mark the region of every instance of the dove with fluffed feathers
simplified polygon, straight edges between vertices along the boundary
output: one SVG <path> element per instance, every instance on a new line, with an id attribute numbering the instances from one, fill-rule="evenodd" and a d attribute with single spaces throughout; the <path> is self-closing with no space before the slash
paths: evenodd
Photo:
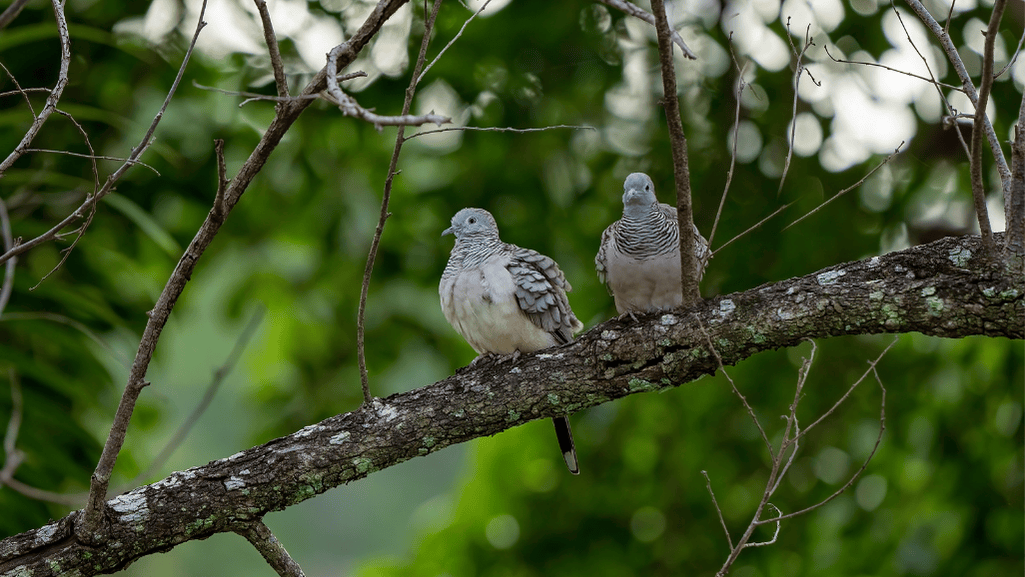
<path id="1" fill-rule="evenodd" d="M 531 352 L 572 341 L 573 334 L 584 327 L 571 310 L 566 293 L 572 288 L 554 260 L 533 250 L 502 242 L 495 219 L 488 211 L 478 208 L 463 208 L 452 218 L 451 225 L 441 235 L 454 234 L 456 240 L 439 286 L 441 307 L 447 320 L 477 353 L 506 355 Z M 561 451 L 571 473 L 578 474 L 579 469 L 568 418 L 556 416 L 553 420 Z"/>
<path id="2" fill-rule="evenodd" d="M 676 207 L 658 202 L 651 177 L 643 173 L 632 173 L 624 181 L 623 216 L 604 231 L 595 261 L 598 277 L 605 284 L 614 298 L 617 311 L 621 314 L 662 310 L 681 306 L 682 300 L 679 230 Z M 695 225 L 693 229 L 697 267 L 697 279 L 701 279 L 708 256 L 708 244 Z"/>

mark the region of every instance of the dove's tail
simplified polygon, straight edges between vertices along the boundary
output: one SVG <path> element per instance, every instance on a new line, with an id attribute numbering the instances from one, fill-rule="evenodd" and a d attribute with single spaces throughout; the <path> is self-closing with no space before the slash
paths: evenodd
<path id="1" fill-rule="evenodd" d="M 570 472 L 575 475 L 579 474 L 578 462 L 569 421 L 567 417 L 554 417 L 553 421 L 560 449 L 562 453 L 567 466 Z"/>

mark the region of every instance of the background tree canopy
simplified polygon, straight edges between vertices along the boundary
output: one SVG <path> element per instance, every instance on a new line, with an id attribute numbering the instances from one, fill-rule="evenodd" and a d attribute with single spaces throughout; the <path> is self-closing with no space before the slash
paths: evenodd
<path id="1" fill-rule="evenodd" d="M 940 91 L 961 111 L 974 111 L 960 93 L 894 72 L 830 59 L 876 62 L 928 76 L 909 36 L 940 81 L 961 85 L 938 48 L 907 8 L 874 1 L 765 2 L 684 2 L 669 5 L 670 21 L 699 58 L 675 61 L 691 168 L 695 223 L 708 236 L 730 170 L 732 182 L 712 246 L 716 248 L 784 205 L 791 207 L 714 256 L 701 285 L 704 297 L 743 290 L 974 228 L 968 164 L 954 129 L 944 129 Z M 574 286 L 569 301 L 587 329 L 616 315 L 613 303 L 593 271 L 601 231 L 620 216 L 623 177 L 636 170 L 651 173 L 663 202 L 675 202 L 653 27 L 600 4 L 527 0 L 492 3 L 427 74 L 412 109 L 451 116 L 457 125 L 499 127 L 590 126 L 527 133 L 453 132 L 413 139 L 404 146 L 368 299 L 365 345 L 372 393 L 380 397 L 436 382 L 472 360 L 474 353 L 443 319 L 436 288 L 452 243 L 439 234 L 460 207 L 479 206 L 495 214 L 503 239 L 554 257 Z M 583 474 L 566 474 L 548 422 L 537 422 L 401 464 L 265 519 L 309 575 L 713 575 L 729 551 L 701 471 L 706 471 L 733 536 L 747 525 L 764 488 L 769 461 L 756 427 L 721 373 L 661 395 L 634 395 L 572 417 Z M 254 335 L 203 417 L 167 463 L 141 482 L 229 455 L 360 405 L 354 319 L 396 129 L 379 130 L 320 101 L 307 109 L 287 134 L 202 259 L 162 336 L 111 484 L 118 488 L 145 470 L 205 391 L 253 315 L 264 314 Z M 251 3 L 212 0 L 197 51 L 143 161 L 98 205 L 91 224 L 64 264 L 43 281 L 74 237 L 42 245 L 19 258 L 12 296 L 0 320 L 0 374 L 19 383 L 24 410 L 17 446 L 26 456 L 14 477 L 23 484 L 63 494 L 86 491 L 148 312 L 213 201 L 217 175 L 213 139 L 224 139 L 229 178 L 250 154 L 274 114 L 274 105 L 208 89 L 275 94 L 258 15 Z M 1020 573 L 1025 555 L 1022 342 L 998 338 L 941 339 L 906 333 L 877 366 L 887 392 L 884 442 L 858 481 L 844 494 L 808 515 L 784 522 L 776 545 L 744 550 L 733 575 L 1008 575 Z M 67 0 L 72 60 L 61 106 L 89 136 L 95 154 L 123 158 L 136 146 L 170 88 L 196 23 L 199 2 Z M 811 505 L 842 487 L 869 454 L 879 431 L 879 388 L 867 382 L 803 444 L 773 503 L 786 513 Z M 34 151 L 17 162 L 0 181 L 15 237 L 34 238 L 71 213 L 94 188 L 90 162 L 78 156 Z M 2 148 L 13 151 L 33 116 L 10 79 L 25 87 L 53 86 L 60 53 L 51 5 L 33 0 L 0 35 Z M 280 2 L 269 4 L 294 92 L 322 67 L 325 53 L 357 29 L 375 4 L 357 1 Z M 349 69 L 368 73 L 343 87 L 379 114 L 398 114 L 423 31 L 424 5 L 405 4 Z M 819 340 L 799 410 L 806 422 L 825 411 L 894 337 L 858 336 Z M 759 354 L 727 370 L 776 442 L 809 345 Z M 273 574 L 252 548 L 236 535 L 220 535 L 136 562 L 125 574 Z M 1025 81 L 1025 59 L 1015 57 L 1025 18 L 1022 1 L 1009 2 L 997 42 L 997 71 L 989 113 L 1000 140 L 1011 140 Z M 949 19 L 950 36 L 976 78 L 991 2 L 957 2 Z M 1 487 L 0 538 L 38 527 L 70 510 Z M 90 153 L 77 125 L 55 115 L 32 145 L 38 149 Z M 433 58 L 473 13 L 457 1 L 442 5 L 428 59 Z M 986 180 L 994 229 L 1003 229 L 1000 181 L 986 151 Z M 783 227 L 858 181 L 898 146 L 901 152 L 853 190 L 792 228 Z M 794 69 L 807 34 L 814 42 L 804 55 L 794 118 Z M 0 422 L 13 413 L 12 387 L 0 386 Z M 795 153 L 782 183 L 792 121 Z M 100 181 L 122 163 L 99 160 Z M 950 5 L 928 3 L 944 25 Z M 36 91 L 29 99 L 37 111 L 47 95 Z"/>

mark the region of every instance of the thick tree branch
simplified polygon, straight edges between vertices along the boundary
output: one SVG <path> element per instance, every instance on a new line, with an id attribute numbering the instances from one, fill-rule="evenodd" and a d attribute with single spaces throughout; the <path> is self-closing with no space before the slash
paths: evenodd
<path id="1" fill-rule="evenodd" d="M 80 510 L 47 526 L 0 541 L 0 576 L 52 575 L 52 567 L 86 576 L 122 569 L 141 557 L 220 532 L 242 530 L 268 512 L 279 510 L 408 459 L 534 420 L 573 412 L 636 393 L 669 389 L 715 372 L 720 363 L 707 344 L 705 332 L 725 365 L 732 365 L 761 351 L 797 345 L 805 339 L 844 335 L 917 332 L 946 338 L 973 335 L 1025 339 L 1025 280 L 980 256 L 982 245 L 979 236 L 955 237 L 865 260 L 837 265 L 816 273 L 705 301 L 685 312 L 639 315 L 641 323 L 617 318 L 594 328 L 569 345 L 521 356 L 519 360 L 483 361 L 435 384 L 379 400 L 227 458 L 181 472 L 108 501 L 109 545 L 94 547 L 76 540 L 72 526 L 82 518 Z"/>

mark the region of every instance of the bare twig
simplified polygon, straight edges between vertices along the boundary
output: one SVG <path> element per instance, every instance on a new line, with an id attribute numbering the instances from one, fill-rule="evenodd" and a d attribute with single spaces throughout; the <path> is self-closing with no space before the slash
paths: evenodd
<path id="1" fill-rule="evenodd" d="M 119 351 L 115 349 L 98 335 L 81 322 L 67 316 L 50 312 L 5 312 L 0 319 L 4 322 L 24 320 L 43 320 L 63 324 L 71 327 L 81 333 L 108 353 L 127 369 L 129 365 L 128 359 Z"/>
<path id="2" fill-rule="evenodd" d="M 144 377 L 158 337 L 163 325 L 157 326 L 151 321 L 146 328 L 110 431 L 96 468 L 91 478 L 89 499 L 81 523 L 76 524 L 76 535 L 85 542 L 97 542 L 102 540 L 102 522 L 107 490 L 111 474 L 124 441 L 126 432 L 139 394 L 148 383 Z M 204 0 L 200 12 L 195 31 L 175 80 L 165 100 L 139 145 L 132 152 L 129 158 L 134 162 L 152 143 L 152 136 L 180 82 L 201 30 L 207 24 L 203 21 L 207 4 Z M 92 198 L 97 199 L 108 191 L 113 184 L 132 164 L 126 163 L 109 177 L 101 191 Z"/>
<path id="3" fill-rule="evenodd" d="M 656 21 L 655 16 L 647 12 L 641 8 L 625 0 L 599 0 L 604 4 L 619 10 L 629 15 L 633 16 L 654 26 Z M 696 60 L 697 58 L 693 51 L 688 47 L 678 33 L 672 29 L 671 34 L 672 41 L 679 46 L 685 57 L 692 60 Z"/>
<path id="4" fill-rule="evenodd" d="M 716 576 L 725 576 L 744 548 L 769 545 L 775 543 L 781 527 L 781 521 L 804 514 L 823 506 L 850 487 L 867 467 L 877 450 L 885 430 L 885 401 L 886 391 L 877 372 L 877 365 L 897 341 L 897 337 L 870 363 L 867 370 L 829 410 L 813 423 L 802 431 L 798 425 L 797 406 L 802 396 L 802 391 L 816 351 L 813 341 L 811 353 L 804 360 L 799 374 L 794 396 L 785 419 L 786 423 L 778 451 L 769 451 L 770 459 L 772 464 L 761 500 L 754 513 L 748 526 L 736 545 L 732 545 L 730 554 Z M 784 514 L 770 501 L 793 461 L 799 447 L 800 439 L 817 424 L 830 415 L 849 397 L 851 393 L 869 374 L 874 374 L 881 390 L 880 431 L 872 450 L 860 468 L 843 486 L 828 497 L 811 506 L 789 514 Z M 755 528 L 771 523 L 777 524 L 773 536 L 768 540 L 759 542 L 751 541 Z M 760 517 L 767 506 L 775 511 L 775 516 L 764 519 Z M 709 347 L 714 351 L 714 347 L 706 332 Z M 789 458 L 783 460 L 789 450 Z"/>
<path id="5" fill-rule="evenodd" d="M 369 405 L 373 399 L 369 389 L 369 383 L 365 355 L 365 314 L 369 285 L 378 248 L 385 223 L 389 215 L 388 208 L 393 180 L 397 172 L 397 164 L 404 141 L 405 126 L 399 125 L 396 139 L 385 182 L 379 219 L 368 255 L 362 281 L 357 320 L 357 352 L 364 403 Z M 442 0 L 435 0 L 430 13 L 425 20 L 423 36 L 420 49 L 410 81 L 406 90 L 402 110 L 403 115 L 408 114 L 416 89 L 421 78 L 431 34 Z"/>
<path id="6" fill-rule="evenodd" d="M 478 127 L 468 126 L 452 127 L 422 131 L 412 134 L 405 138 L 406 141 L 425 135 L 457 131 L 500 132 L 527 133 L 544 131 L 558 129 L 598 130 L 594 127 L 585 125 L 553 125 L 544 127 L 524 128 L 500 127 Z"/>
<path id="7" fill-rule="evenodd" d="M 1005 253 L 1017 254 L 1019 258 L 1025 257 L 1025 96 L 1023 96 L 1020 106 L 1018 120 L 1015 126 L 1015 137 L 1012 143 L 1012 182 L 1009 193 L 1005 193 L 1006 232 L 1005 243 Z"/>
<path id="8" fill-rule="evenodd" d="M 993 80 L 993 54 L 1000 21 L 1006 4 L 1006 0 L 995 0 L 984 43 L 983 63 L 978 98 L 972 132 L 971 160 L 970 169 L 973 198 L 976 214 L 984 245 L 991 249 L 995 248 L 987 209 L 982 172 L 982 138 L 987 106 Z"/>
<path id="9" fill-rule="evenodd" d="M 57 112 L 69 120 L 75 126 L 82 138 L 89 152 L 89 157 L 93 178 L 93 192 L 94 194 L 100 189 L 99 177 L 99 173 L 94 150 L 91 140 L 87 132 L 75 118 L 68 112 L 58 109 Z M 149 168 L 159 176 L 159 172 L 152 168 L 147 166 Z M 113 160 L 123 161 L 127 160 L 119 158 Z"/>
<path id="10" fill-rule="evenodd" d="M 58 78 L 43 107 L 17 146 L 0 164 L 0 177 L 22 156 L 49 117 L 56 109 L 57 104 L 68 82 L 68 71 L 71 59 L 68 26 L 64 11 L 64 3 L 59 0 L 52 0 L 60 42 L 61 50 L 60 64 Z"/>
<path id="11" fill-rule="evenodd" d="M 363 107 L 351 96 L 343 92 L 338 86 L 336 81 L 332 81 L 332 76 L 328 75 L 328 89 L 321 94 L 325 99 L 338 107 L 345 115 L 361 119 L 373 124 L 378 131 L 382 130 L 384 126 L 419 126 L 430 123 L 440 126 L 451 122 L 452 118 L 432 113 L 421 115 L 404 114 L 396 116 L 389 116 L 379 115 L 370 110 Z M 336 55 L 333 50 L 328 56 L 328 68 L 336 59 Z"/>
<path id="12" fill-rule="evenodd" d="M 854 61 L 836 57 L 831 54 L 828 49 L 828 43 L 823 47 L 827 55 L 833 62 L 843 64 L 859 65 L 879 68 L 918 79 L 931 84 L 935 86 L 959 92 L 964 92 L 964 88 L 960 86 L 956 86 L 938 81 L 934 78 L 922 76 L 917 74 L 885 65 L 880 63 L 865 61 Z"/>
<path id="13" fill-rule="evenodd" d="M 710 248 L 712 245 L 723 210 L 727 195 L 732 182 L 737 156 L 737 142 L 739 134 L 739 122 L 742 94 L 747 85 L 744 79 L 744 73 L 746 66 L 741 67 L 733 50 L 732 39 L 733 33 L 731 30 L 729 37 L 730 54 L 738 73 L 738 85 L 736 91 L 736 99 L 735 116 L 733 128 L 733 142 L 731 148 L 731 159 L 723 191 L 710 234 L 707 241 Z M 702 266 L 712 257 L 712 252 L 708 251 Z"/>
<path id="14" fill-rule="evenodd" d="M 32 88 L 26 89 L 21 86 L 14 75 L 10 71 L 1 61 L 0 66 L 15 86 L 16 90 L 5 92 L 0 94 L 4 96 L 16 94 L 20 94 L 24 100 L 32 116 L 35 117 L 36 115 L 34 108 L 28 94 L 29 92 L 40 91 L 52 93 L 52 89 L 46 88 Z"/>
<path id="15" fill-rule="evenodd" d="M 785 515 L 781 514 L 776 517 L 755 521 L 759 525 L 777 522 L 805 514 L 823 506 L 844 492 L 857 480 L 867 467 L 868 464 L 874 456 L 881 442 L 885 429 L 885 408 L 886 390 L 875 368 L 875 362 L 871 370 L 881 390 L 880 430 L 874 445 L 870 453 L 865 460 L 862 465 L 842 487 L 825 499 L 807 508 L 791 513 Z"/>
<path id="16" fill-rule="evenodd" d="M 223 221 L 226 214 L 225 199 L 225 191 L 229 183 L 226 174 L 226 165 L 224 155 L 224 139 L 215 139 L 215 153 L 217 161 L 217 186 L 212 214 L 214 217 Z"/>
<path id="17" fill-rule="evenodd" d="M 300 566 L 289 554 L 284 547 L 265 524 L 262 519 L 248 524 L 235 532 L 246 538 L 259 552 L 280 577 L 304 577 L 304 573 Z"/>
<path id="18" fill-rule="evenodd" d="M 728 543 L 731 552 L 734 548 L 731 536 L 727 527 L 720 507 L 719 507 L 710 483 L 710 479 L 707 471 L 702 470 L 701 473 L 706 479 L 706 486 L 711 498 Z"/>
<path id="19" fill-rule="evenodd" d="M 2 13 L 0 13 L 0 29 L 4 28 L 12 22 L 20 13 L 29 0 L 16 0 Z"/>
<path id="20" fill-rule="evenodd" d="M 863 184 L 865 180 L 880 168 L 886 164 L 891 160 L 900 152 L 900 148 L 905 144 L 903 140 L 895 150 L 882 161 L 855 183 L 849 187 L 842 190 L 832 197 L 822 202 L 818 206 L 789 224 L 782 229 L 784 231 L 792 227 L 821 209 L 841 196 Z"/>
<path id="21" fill-rule="evenodd" d="M 131 161 L 126 158 L 112 156 L 91 154 L 80 153 L 64 150 L 28 148 L 23 151 L 41 153 L 58 154 L 94 160 L 107 160 L 123 162 L 130 162 L 148 169 L 158 176 L 161 174 L 152 166 L 139 160 Z"/>
<path id="22" fill-rule="evenodd" d="M 206 0 L 204 0 L 199 22 L 194 35 L 175 80 L 164 101 L 139 144 L 131 152 L 128 158 L 116 171 L 109 175 L 101 188 L 93 194 L 88 195 L 83 203 L 74 212 L 44 234 L 22 244 L 18 244 L 0 256 L 0 264 L 11 257 L 19 255 L 43 243 L 58 237 L 61 230 L 79 218 L 87 217 L 84 223 L 77 231 L 76 244 L 91 222 L 96 203 L 110 192 L 127 170 L 139 162 L 138 160 L 152 143 L 152 137 L 180 82 L 195 45 L 199 33 L 206 24 L 201 18 L 205 14 Z M 60 262 L 47 276 L 59 267 L 70 253 L 68 249 Z M 47 107 L 52 99 L 56 103 L 53 94 L 58 93 L 56 87 L 47 102 Z M 65 22 L 62 29 L 65 35 L 67 27 Z M 0 165 L 0 176 L 5 168 Z M 45 108 L 37 118 L 44 116 Z M 59 23 L 64 21 L 59 18 Z"/>
<path id="23" fill-rule="evenodd" d="M 781 206 L 771 213 L 744 231 L 738 234 L 711 252 L 711 257 L 712 257 L 726 247 L 756 229 L 775 216 L 779 214 L 784 210 L 797 202 L 796 200 Z"/>
<path id="24" fill-rule="evenodd" d="M 1015 50 L 1012 57 L 1006 65 L 998 72 L 993 75 L 994 79 L 998 78 L 1004 74 L 1009 68 L 1015 64 L 1022 51 L 1023 44 L 1025 44 L 1025 33 L 1024 31 Z"/>
<path id="25" fill-rule="evenodd" d="M 901 26 L 910 45 L 914 50 L 925 67 L 940 100 L 947 112 L 948 116 L 942 119 L 945 129 L 957 125 L 948 123 L 949 116 L 959 117 L 951 105 L 946 95 L 937 81 L 930 65 L 929 61 L 915 43 L 904 21 L 900 11 L 896 9 L 896 7 L 891 1 L 891 8 Z M 964 151 L 967 158 L 971 158 L 971 152 L 961 133 L 960 129 L 956 129 L 955 133 Z M 954 3 L 952 2 L 950 12 L 948 13 L 947 28 L 949 25 Z M 963 86 L 959 91 L 965 93 Z M 945 27 L 944 34 L 948 31 Z"/>
<path id="26" fill-rule="evenodd" d="M 14 276 L 17 259 L 13 258 L 5 262 L 5 272 L 2 287 L 0 287 L 0 318 L 2 316 L 10 297 L 13 287 Z M 10 249 L 13 245 L 13 241 L 9 217 L 5 202 L 0 197 L 0 232 L 2 235 L 5 251 Z"/>
<path id="27" fill-rule="evenodd" d="M 430 62 L 416 75 L 414 75 L 414 84 L 418 85 L 426 75 L 429 70 L 434 66 L 447 51 L 461 36 L 470 23 L 481 13 L 487 8 L 492 0 L 485 0 L 478 10 L 471 15 L 462 25 L 458 31 Z M 426 12 L 426 4 L 425 6 L 425 14 Z"/>
<path id="28" fill-rule="evenodd" d="M 687 308 L 700 300 L 698 264 L 695 252 L 695 236 L 685 231 L 691 231 L 694 226 L 693 221 L 691 191 L 687 153 L 687 143 L 682 124 L 676 88 L 676 79 L 670 39 L 670 32 L 663 0 L 651 0 L 658 40 L 658 54 L 660 62 L 663 88 L 663 106 L 666 117 L 671 144 L 676 189 L 678 226 L 680 246 L 682 306 Z"/>
<path id="29" fill-rule="evenodd" d="M 261 17 L 263 26 L 265 39 L 268 49 L 276 85 L 278 96 L 282 98 L 287 98 L 289 94 L 288 86 L 278 45 L 269 12 L 265 0 L 254 0 Z"/>
<path id="30" fill-rule="evenodd" d="M 122 489 L 118 490 L 118 495 L 133 488 L 149 478 L 161 468 L 187 437 L 191 430 L 210 405 L 219 388 L 227 376 L 231 373 L 262 320 L 265 311 L 261 309 L 255 313 L 250 321 L 241 333 L 225 361 L 220 367 L 215 370 L 212 379 L 199 403 L 182 423 L 149 466 Z"/>
<path id="31" fill-rule="evenodd" d="M 791 123 L 788 139 L 788 149 L 778 189 L 777 196 L 781 193 L 787 176 L 792 159 L 794 142 L 796 133 L 796 124 L 799 84 L 802 76 L 806 69 L 803 64 L 803 58 L 808 49 L 815 44 L 810 36 L 810 22 L 807 26 L 804 46 L 799 52 L 793 42 L 793 36 L 790 32 L 790 16 L 786 23 L 788 34 L 786 35 L 792 50 L 796 57 L 795 68 L 793 79 L 793 93 Z"/>
<path id="32" fill-rule="evenodd" d="M 905 0 L 908 5 L 938 40 L 948 60 L 952 65 L 962 83 L 964 92 L 975 107 L 979 108 L 979 96 L 959 54 L 950 37 L 932 16 L 920 0 Z M 1005 194 L 1009 188 L 1011 175 L 1002 151 L 1000 142 L 988 118 L 983 116 L 983 127 L 986 131 L 987 139 L 995 160 Z"/>

